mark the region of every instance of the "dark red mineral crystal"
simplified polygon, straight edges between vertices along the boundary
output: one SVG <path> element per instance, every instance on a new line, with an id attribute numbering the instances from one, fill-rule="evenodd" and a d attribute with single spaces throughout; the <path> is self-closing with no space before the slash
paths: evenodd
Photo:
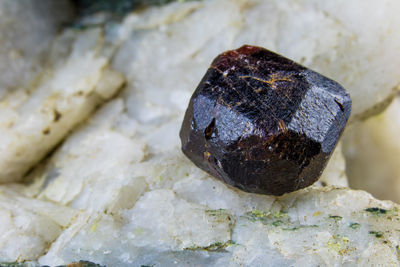
<path id="1" fill-rule="evenodd" d="M 217 178 L 244 191 L 265 194 L 280 195 L 306 187 L 314 183 L 320 176 L 343 131 L 351 111 L 351 99 L 343 87 L 335 82 L 286 58 L 260 47 L 245 45 L 238 49 L 222 53 L 214 60 L 192 96 L 180 132 L 183 153 L 197 166 Z"/>

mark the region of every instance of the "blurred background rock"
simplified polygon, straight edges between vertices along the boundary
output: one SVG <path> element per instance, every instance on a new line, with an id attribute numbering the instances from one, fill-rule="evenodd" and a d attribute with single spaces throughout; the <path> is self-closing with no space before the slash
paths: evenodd
<path id="1" fill-rule="evenodd" d="M 74 9 L 72 3 L 67 0 L 54 1 L 50 0 L 42 0 L 16 1 L 4 0 L 0 2 L 0 71 L 1 75 L 0 84 L 0 99 L 7 91 L 26 86 L 36 74 L 40 72 L 45 60 L 46 52 L 55 36 L 64 24 L 74 20 Z"/>
<path id="2" fill-rule="evenodd" d="M 387 109 L 381 113 L 373 117 L 356 123 L 348 127 L 343 137 L 343 150 L 346 161 L 346 171 L 349 181 L 349 186 L 354 189 L 360 189 L 369 192 L 377 198 L 391 200 L 400 204 L 400 98 L 397 96 Z"/>

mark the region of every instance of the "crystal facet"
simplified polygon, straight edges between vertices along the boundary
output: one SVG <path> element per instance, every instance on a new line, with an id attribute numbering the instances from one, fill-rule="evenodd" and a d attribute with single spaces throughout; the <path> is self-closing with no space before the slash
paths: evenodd
<path id="1" fill-rule="evenodd" d="M 344 88 L 335 82 L 286 58 L 260 47 L 245 45 L 238 49 L 224 52 L 214 60 L 192 96 L 181 128 L 180 135 L 184 154 L 200 168 L 228 184 L 248 192 L 279 195 L 297 190 L 311 185 L 318 179 L 339 139 L 351 112 L 351 100 Z"/>

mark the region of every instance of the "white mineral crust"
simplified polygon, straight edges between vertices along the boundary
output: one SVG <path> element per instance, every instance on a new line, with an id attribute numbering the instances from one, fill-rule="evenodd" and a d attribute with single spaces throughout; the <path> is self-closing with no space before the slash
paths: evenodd
<path id="1" fill-rule="evenodd" d="M 47 249 L 42 249 L 39 263 L 53 266 L 83 259 L 110 266 L 307 266 L 398 266 L 399 227 L 400 213 L 396 204 L 376 200 L 367 192 L 331 187 L 313 187 L 280 197 L 247 194 L 227 186 L 198 169 L 180 151 L 179 129 L 191 95 L 213 58 L 222 51 L 239 47 L 245 43 L 262 46 L 294 59 L 338 81 L 349 90 L 353 100 L 353 119 L 364 116 L 391 96 L 400 76 L 397 68 L 400 58 L 395 56 L 400 47 L 400 18 L 397 13 L 400 1 L 337 1 L 333 4 L 326 1 L 245 1 L 210 0 L 198 2 L 176 3 L 127 16 L 122 23 L 107 30 L 105 39 L 120 45 L 110 64 L 127 78 L 126 87 L 117 97 L 99 109 L 97 113 L 74 131 L 54 154 L 31 173 L 32 183 L 25 187 L 7 185 L 10 189 L 38 201 L 55 203 L 81 212 Z M 347 186 L 343 158 L 339 146 L 321 181 L 327 184 Z M 87 75 L 101 69 L 96 57 L 68 68 L 68 63 L 58 65 L 68 75 Z M 83 33 L 75 33 L 88 42 L 98 40 L 93 29 Z M 67 104 L 70 118 L 80 118 L 81 114 Z M 63 78 L 46 80 L 56 85 L 65 84 Z M 11 259 L 16 252 L 11 248 L 7 255 Z M 75 51 L 93 51 L 83 46 Z M 367 12 L 355 15 L 355 9 Z M 113 95 L 106 90 L 99 90 L 106 95 Z M 84 64 L 95 64 L 83 70 Z M 39 115 L 32 115 L 33 124 Z M 14 115 L 3 115 L 5 120 Z"/>

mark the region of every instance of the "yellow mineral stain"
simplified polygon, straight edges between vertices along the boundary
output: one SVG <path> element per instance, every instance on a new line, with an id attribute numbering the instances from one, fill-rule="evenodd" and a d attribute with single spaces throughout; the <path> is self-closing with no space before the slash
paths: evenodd
<path id="1" fill-rule="evenodd" d="M 322 212 L 321 211 L 317 211 L 313 213 L 313 216 L 318 216 L 322 214 Z"/>
<path id="2" fill-rule="evenodd" d="M 91 232 L 97 231 L 96 230 L 98 226 L 98 224 L 96 223 L 92 225 L 90 229 Z"/>

